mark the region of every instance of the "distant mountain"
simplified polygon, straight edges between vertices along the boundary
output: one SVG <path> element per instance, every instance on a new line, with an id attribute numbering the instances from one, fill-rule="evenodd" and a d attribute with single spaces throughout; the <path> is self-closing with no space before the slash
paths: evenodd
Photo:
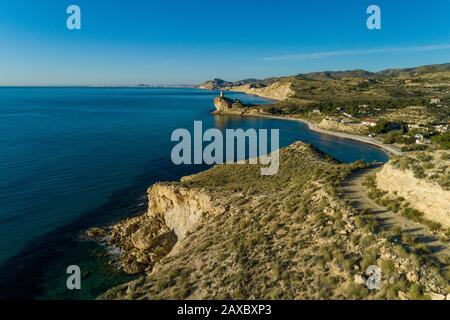
<path id="1" fill-rule="evenodd" d="M 220 79 L 216 79 L 207 81 L 199 87 L 206 89 L 226 89 L 231 87 L 240 86 L 248 84 L 254 86 L 254 87 L 267 86 L 279 81 L 286 79 L 312 80 L 317 81 L 352 79 L 365 79 L 369 80 L 382 79 L 388 80 L 389 78 L 402 77 L 425 76 L 430 76 L 430 74 L 438 74 L 446 79 L 450 76 L 450 63 L 445 64 L 441 64 L 399 69 L 388 69 L 377 72 L 372 72 L 360 69 L 344 71 L 328 71 L 314 72 L 283 77 L 275 77 L 263 79 L 257 79 L 251 78 L 233 82 Z"/>
<path id="2" fill-rule="evenodd" d="M 368 71 L 362 70 L 354 70 L 350 71 L 333 71 L 315 72 L 304 74 L 300 74 L 296 77 L 298 77 L 310 80 L 328 80 L 332 79 L 335 80 L 339 80 L 345 78 L 367 78 L 371 77 L 375 74 L 373 73 Z"/>
<path id="3" fill-rule="evenodd" d="M 422 66 L 413 68 L 395 69 L 389 69 L 377 72 L 371 72 L 364 70 L 330 71 L 315 72 L 284 77 L 261 79 L 249 79 L 233 82 L 217 79 L 208 81 L 199 88 L 207 89 L 240 91 L 270 97 L 283 97 L 278 100 L 289 100 L 296 106 L 300 106 L 323 103 L 332 104 L 346 103 L 356 105 L 370 103 L 385 106 L 389 108 L 396 108 L 407 105 L 425 105 L 434 97 L 450 105 L 450 63 L 445 64 Z"/>

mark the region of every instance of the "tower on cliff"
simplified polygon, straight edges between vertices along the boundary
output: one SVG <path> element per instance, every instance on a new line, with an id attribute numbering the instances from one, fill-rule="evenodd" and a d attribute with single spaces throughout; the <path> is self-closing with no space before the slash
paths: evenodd
<path id="1" fill-rule="evenodd" d="M 220 94 L 220 98 L 225 98 L 225 95 L 223 91 L 221 91 Z"/>

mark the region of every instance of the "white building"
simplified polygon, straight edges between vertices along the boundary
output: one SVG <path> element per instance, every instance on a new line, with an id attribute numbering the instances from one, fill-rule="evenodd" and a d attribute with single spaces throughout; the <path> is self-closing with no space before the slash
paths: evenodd
<path id="1" fill-rule="evenodd" d="M 441 100 L 440 102 L 440 99 L 436 98 L 433 98 L 430 100 L 430 104 L 440 104 Z"/>
<path id="2" fill-rule="evenodd" d="M 445 133 L 449 131 L 450 127 L 450 125 L 437 125 L 434 127 L 437 132 L 441 133 Z"/>
<path id="3" fill-rule="evenodd" d="M 363 126 L 374 127 L 377 125 L 377 120 L 373 119 L 366 119 L 361 122 L 361 123 Z"/>

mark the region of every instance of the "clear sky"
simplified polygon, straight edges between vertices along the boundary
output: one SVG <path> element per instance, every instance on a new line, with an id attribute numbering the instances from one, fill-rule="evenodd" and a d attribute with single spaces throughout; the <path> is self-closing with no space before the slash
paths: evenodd
<path id="1" fill-rule="evenodd" d="M 252 77 L 260 78 L 324 70 L 365 69 L 373 71 L 388 68 L 450 62 L 450 0 L 442 0 L 244 0 L 209 1 L 199 0 L 69 0 L 0 0 L 0 85 L 132 85 L 141 83 L 154 84 L 193 84 L 217 77 L 227 80 L 235 80 Z M 378 4 L 382 11 L 382 30 L 371 31 L 366 28 L 366 9 L 371 4 Z M 66 28 L 66 8 L 72 4 L 80 5 L 82 15 L 82 30 L 70 31 Z"/>

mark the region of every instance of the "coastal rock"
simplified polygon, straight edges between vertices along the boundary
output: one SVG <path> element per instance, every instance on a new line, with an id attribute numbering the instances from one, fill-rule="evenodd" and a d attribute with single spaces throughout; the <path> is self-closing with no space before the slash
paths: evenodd
<path id="1" fill-rule="evenodd" d="M 141 250 L 146 250 L 150 248 L 156 244 L 158 240 L 158 236 L 155 235 L 155 230 L 152 230 L 152 228 L 149 224 L 138 229 L 131 237 L 131 241 L 136 249 Z"/>
<path id="2" fill-rule="evenodd" d="M 138 274 L 143 272 L 144 270 L 145 272 L 146 267 L 145 265 L 140 263 L 136 261 L 131 260 L 129 261 L 123 261 L 122 264 L 122 268 L 125 273 L 132 275 Z"/>
<path id="3" fill-rule="evenodd" d="M 163 219 L 166 226 L 175 233 L 179 241 L 184 239 L 188 232 L 194 225 L 200 221 L 202 216 L 212 212 L 217 212 L 224 209 L 219 207 L 215 207 L 212 203 L 211 195 L 204 190 L 192 189 L 176 185 L 157 184 L 149 189 L 149 209 L 147 213 L 149 217 L 155 216 Z"/>
<path id="4" fill-rule="evenodd" d="M 214 105 L 218 113 L 219 112 L 226 112 L 233 108 L 233 100 L 223 97 L 216 97 L 214 100 Z"/>
<path id="5" fill-rule="evenodd" d="M 105 229 L 97 227 L 95 227 L 90 229 L 85 232 L 84 236 L 89 239 L 100 238 L 104 237 L 107 235 L 107 231 Z"/>
<path id="6" fill-rule="evenodd" d="M 211 196 L 205 191 L 187 188 L 173 184 L 156 184 L 147 190 L 149 202 L 148 211 L 143 215 L 127 219 L 113 226 L 110 231 L 99 228 L 90 229 L 88 233 L 93 237 L 107 237 L 110 246 L 118 249 L 115 257 L 124 272 L 131 274 L 137 274 L 146 271 L 151 271 L 155 264 L 170 253 L 178 241 L 183 240 L 196 223 L 200 222 L 202 217 L 210 212 L 219 212 L 220 207 L 212 204 Z"/>

